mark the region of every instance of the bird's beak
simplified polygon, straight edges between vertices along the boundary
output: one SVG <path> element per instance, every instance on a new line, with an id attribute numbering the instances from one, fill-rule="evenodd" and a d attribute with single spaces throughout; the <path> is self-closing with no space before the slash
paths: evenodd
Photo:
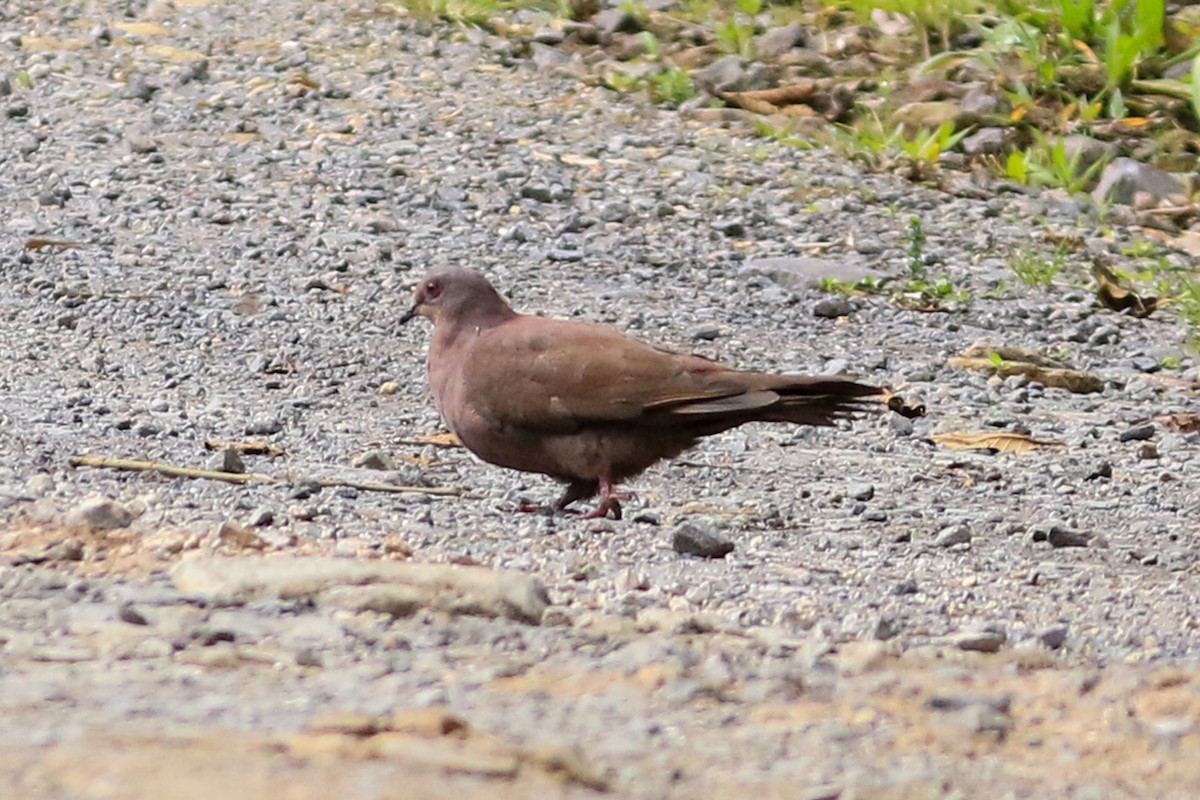
<path id="1" fill-rule="evenodd" d="M 413 305 L 412 308 L 401 317 L 398 324 L 402 326 L 406 324 L 418 315 L 419 302 Z"/>

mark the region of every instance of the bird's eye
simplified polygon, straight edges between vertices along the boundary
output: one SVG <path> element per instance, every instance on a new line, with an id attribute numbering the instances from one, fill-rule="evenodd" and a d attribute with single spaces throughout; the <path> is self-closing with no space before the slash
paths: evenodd
<path id="1" fill-rule="evenodd" d="M 430 281 L 425 288 L 425 295 L 427 299 L 435 299 L 439 297 L 442 292 L 441 284 L 435 281 Z"/>

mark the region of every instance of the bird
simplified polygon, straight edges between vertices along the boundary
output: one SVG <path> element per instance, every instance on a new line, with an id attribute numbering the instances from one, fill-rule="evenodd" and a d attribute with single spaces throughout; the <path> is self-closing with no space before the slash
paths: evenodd
<path id="1" fill-rule="evenodd" d="M 414 289 L 413 303 L 399 324 L 424 316 L 434 326 L 425 364 L 431 395 L 444 422 L 468 450 L 485 462 L 516 470 L 547 475 L 566 485 L 565 493 L 553 504 L 556 511 L 598 495 L 598 505 L 583 517 L 621 519 L 623 502 L 631 498 L 616 487 L 661 460 L 673 458 L 707 437 L 752 421 L 828 426 L 879 405 L 883 389 L 840 376 L 807 376 L 738 370 L 701 356 L 682 353 L 630 338 L 611 326 L 517 313 L 478 270 L 450 265 L 431 270 Z"/>

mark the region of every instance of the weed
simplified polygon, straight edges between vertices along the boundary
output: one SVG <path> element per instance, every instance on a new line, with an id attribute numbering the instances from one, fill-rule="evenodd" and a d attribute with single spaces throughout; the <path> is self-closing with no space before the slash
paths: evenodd
<path id="1" fill-rule="evenodd" d="M 756 117 L 750 121 L 757 135 L 766 139 L 771 139 L 798 149 L 811 150 L 814 146 L 811 142 L 795 136 L 790 125 L 782 127 L 775 127 L 762 118 Z"/>
<path id="2" fill-rule="evenodd" d="M 1161 369 L 1176 371 L 1182 369 L 1182 362 L 1180 358 L 1172 356 L 1165 356 L 1160 359 L 1159 365 Z"/>
<path id="3" fill-rule="evenodd" d="M 1025 151 L 1016 150 L 1010 153 L 1005 163 L 1006 176 L 1015 181 L 1027 185 L 1051 188 L 1060 188 L 1072 194 L 1084 192 L 1092 183 L 1100 172 L 1109 162 L 1109 158 L 1101 158 L 1084 169 L 1080 169 L 1082 151 L 1068 158 L 1064 139 L 1059 138 L 1051 142 L 1035 130 L 1036 145 Z"/>
<path id="4" fill-rule="evenodd" d="M 1046 287 L 1052 285 L 1056 277 L 1063 271 L 1065 264 L 1065 254 L 1060 251 L 1055 253 L 1051 260 L 1030 252 L 1021 251 L 1013 254 L 1008 261 L 1008 265 L 1019 280 L 1027 286 L 1034 288 Z"/>
<path id="5" fill-rule="evenodd" d="M 831 277 L 822 278 L 817 285 L 820 290 L 829 293 L 847 295 L 866 295 L 883 293 L 887 279 L 879 279 L 873 276 L 868 276 L 858 281 L 850 282 Z"/>
<path id="6" fill-rule="evenodd" d="M 503 0 L 402 0 L 402 4 L 414 19 L 429 21 L 438 19 L 471 26 L 483 26 L 511 6 Z"/>
<path id="7" fill-rule="evenodd" d="M 1122 249 L 1122 255 L 1129 258 L 1146 258 L 1152 256 L 1156 250 L 1154 242 L 1146 240 L 1139 240 L 1131 243 L 1128 247 Z"/>
<path id="8" fill-rule="evenodd" d="M 653 101 L 678 106 L 695 96 L 695 91 L 690 74 L 685 70 L 677 67 L 673 67 L 647 77 L 648 89 Z"/>
<path id="9" fill-rule="evenodd" d="M 1175 281 L 1174 290 L 1169 296 L 1172 304 L 1181 318 L 1185 321 L 1191 330 L 1191 338 L 1194 344 L 1200 336 L 1200 280 L 1190 276 L 1181 277 Z"/>

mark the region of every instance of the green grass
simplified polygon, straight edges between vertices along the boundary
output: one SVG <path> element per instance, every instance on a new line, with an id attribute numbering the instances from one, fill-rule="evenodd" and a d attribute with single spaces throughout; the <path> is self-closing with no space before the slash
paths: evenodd
<path id="1" fill-rule="evenodd" d="M 1055 280 L 1063 271 L 1065 264 L 1065 256 L 1061 251 L 1056 253 L 1052 258 L 1048 259 L 1032 252 L 1021 251 L 1013 254 L 1008 261 L 1008 265 L 1020 282 L 1031 288 L 1041 288 L 1048 287 L 1054 284 Z"/>

